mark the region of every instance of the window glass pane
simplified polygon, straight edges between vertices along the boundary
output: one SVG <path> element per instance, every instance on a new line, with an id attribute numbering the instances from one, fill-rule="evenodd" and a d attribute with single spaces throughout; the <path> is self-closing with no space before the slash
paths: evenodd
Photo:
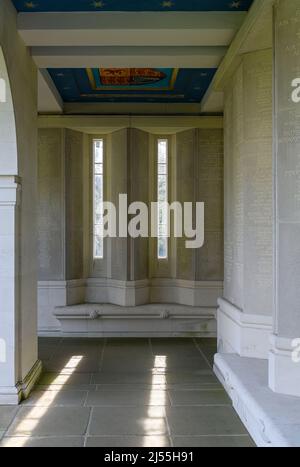
<path id="1" fill-rule="evenodd" d="M 103 258 L 104 254 L 103 249 L 103 237 L 101 236 L 96 236 L 94 237 L 95 251 L 95 257 L 98 258 Z"/>
<path id="2" fill-rule="evenodd" d="M 95 164 L 95 174 L 103 174 L 103 164 Z"/>
<path id="3" fill-rule="evenodd" d="M 99 163 L 102 164 L 103 162 L 103 141 L 101 140 L 99 141 L 95 141 L 94 144 L 94 161 L 97 165 Z"/>
<path id="4" fill-rule="evenodd" d="M 167 259 L 168 255 L 168 239 L 159 238 L 158 241 L 158 255 L 159 259 Z"/>
<path id="5" fill-rule="evenodd" d="M 168 199 L 168 140 L 159 140 L 157 148 L 158 153 L 157 170 L 157 180 L 158 202 L 158 259 L 167 259 L 168 255 L 168 209 L 167 205 Z"/>
<path id="6" fill-rule="evenodd" d="M 167 162 L 168 143 L 167 141 L 159 141 L 158 146 L 158 163 L 161 164 L 166 164 Z"/>
<path id="7" fill-rule="evenodd" d="M 159 214 L 158 217 L 158 223 L 161 224 L 166 224 L 168 221 L 168 209 L 165 203 L 161 204 L 159 202 L 158 207 Z"/>
<path id="8" fill-rule="evenodd" d="M 104 255 L 103 227 L 103 212 L 104 190 L 103 167 L 103 148 L 104 150 L 103 140 L 94 140 L 93 146 L 94 158 L 94 190 L 93 188 L 94 193 L 93 197 L 94 201 L 94 256 L 96 258 L 103 259 Z"/>
<path id="9" fill-rule="evenodd" d="M 167 173 L 167 165 L 165 164 L 158 164 L 158 174 L 166 175 Z"/>
<path id="10" fill-rule="evenodd" d="M 163 175 L 158 175 L 158 201 L 165 202 L 167 201 L 167 177 Z"/>

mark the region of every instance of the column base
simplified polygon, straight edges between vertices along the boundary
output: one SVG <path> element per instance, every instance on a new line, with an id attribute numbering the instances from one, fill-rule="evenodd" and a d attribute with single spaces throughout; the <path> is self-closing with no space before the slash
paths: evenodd
<path id="1" fill-rule="evenodd" d="M 42 362 L 38 360 L 34 366 L 25 378 L 15 386 L 9 387 L 0 387 L 0 405 L 17 405 L 23 400 L 28 398 L 33 388 L 39 379 L 42 371 Z"/>
<path id="2" fill-rule="evenodd" d="M 268 386 L 268 364 L 267 360 L 243 358 L 236 355 L 217 354 L 215 357 L 215 364 L 214 369 L 217 376 L 225 388 L 233 403 L 234 408 L 255 442 L 260 447 L 300 447 L 300 427 L 299 423 L 300 405 L 300 398 L 294 397 L 288 397 L 273 393 Z"/>
<path id="3" fill-rule="evenodd" d="M 218 300 L 218 343 L 219 351 L 223 353 L 234 353 L 243 357 L 267 359 L 270 348 L 270 335 L 272 331 L 272 317 L 268 316 L 247 314 L 226 300 L 222 298 Z"/>
<path id="4" fill-rule="evenodd" d="M 272 336 L 272 349 L 269 355 L 269 386 L 275 393 L 300 397 L 300 362 L 293 361 L 293 354 L 292 339 L 279 338 L 276 336 Z"/>

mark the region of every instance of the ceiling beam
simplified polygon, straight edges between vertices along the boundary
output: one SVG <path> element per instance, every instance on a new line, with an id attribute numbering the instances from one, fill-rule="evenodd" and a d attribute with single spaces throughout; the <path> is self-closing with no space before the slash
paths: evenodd
<path id="1" fill-rule="evenodd" d="M 21 36 L 27 46 L 133 46 L 137 45 L 144 46 L 228 46 L 245 18 L 246 12 L 142 12 L 137 13 L 115 12 L 69 13 L 19 13 L 18 18 L 18 29 Z"/>
<path id="2" fill-rule="evenodd" d="M 90 134 L 100 134 L 109 133 L 124 128 L 136 128 L 156 134 L 167 133 L 172 134 L 190 129 L 199 128 L 206 129 L 223 128 L 223 117 L 179 116 L 135 116 L 135 117 L 100 115 L 102 116 L 39 116 L 38 121 L 38 128 L 66 128 L 75 130 Z"/>
<path id="3" fill-rule="evenodd" d="M 200 103 L 123 103 L 104 103 L 95 102 L 91 103 L 64 103 L 64 111 L 65 115 L 141 115 L 145 116 L 156 115 L 180 115 L 184 116 L 191 115 L 199 115 L 201 111 Z"/>
<path id="4" fill-rule="evenodd" d="M 179 68 L 217 68 L 227 51 L 227 47 L 126 47 L 126 49 L 119 47 L 33 47 L 31 50 L 32 56 L 36 64 L 40 68 L 98 68 L 100 64 L 103 68 L 112 67 L 123 67 L 128 68 L 132 67 Z"/>
<path id="5" fill-rule="evenodd" d="M 64 108 L 64 104 L 47 70 L 42 69 L 38 73 L 38 111 L 42 113 L 44 112 L 57 114 L 62 113 Z"/>
<path id="6" fill-rule="evenodd" d="M 273 7 L 275 0 L 255 0 L 250 9 L 245 21 L 232 42 L 225 57 L 224 58 L 212 83 L 211 90 L 219 92 L 223 91 L 226 84 L 241 62 L 243 54 L 268 48 L 272 48 L 273 37 L 273 33 L 272 29 L 273 25 L 272 19 L 273 15 Z"/>
<path id="7" fill-rule="evenodd" d="M 272 48 L 273 42 L 273 5 L 276 0 L 255 0 L 248 13 L 246 18 L 231 44 L 213 80 L 202 101 L 201 111 L 209 113 L 222 111 L 223 103 L 224 90 L 233 73 L 237 69 L 241 62 L 244 54 L 255 51 Z"/>

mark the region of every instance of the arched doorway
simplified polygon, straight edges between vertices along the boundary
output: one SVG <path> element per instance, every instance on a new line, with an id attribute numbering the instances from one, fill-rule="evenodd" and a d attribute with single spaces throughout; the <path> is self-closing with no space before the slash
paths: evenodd
<path id="1" fill-rule="evenodd" d="M 36 199 L 36 102 L 35 95 L 36 91 L 35 68 L 27 50 L 19 39 L 15 25 L 16 15 L 7 2 L 1 5 L 0 12 L 0 294 L 1 298 L 0 319 L 0 405 L 16 404 L 23 398 L 27 396 L 40 372 L 41 366 L 37 359 L 36 264 L 36 229 L 35 225 Z M 1 24 L 4 17 L 6 22 Z"/>

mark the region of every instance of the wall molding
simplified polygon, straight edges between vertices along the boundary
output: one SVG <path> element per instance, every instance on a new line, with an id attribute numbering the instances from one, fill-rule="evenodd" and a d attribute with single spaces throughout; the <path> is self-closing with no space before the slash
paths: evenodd
<path id="1" fill-rule="evenodd" d="M 76 115 L 71 116 L 65 115 L 40 115 L 38 118 L 38 128 L 65 128 L 80 131 L 87 134 L 109 134 L 122 129 L 131 128 L 136 128 L 154 134 L 174 134 L 191 129 L 199 128 L 204 129 L 222 129 L 224 125 L 222 116 L 153 116 L 137 116 L 89 115 L 84 116 Z"/>
<path id="2" fill-rule="evenodd" d="M 215 312 L 214 308 L 197 308 L 172 304 L 151 304 L 125 308 L 120 306 L 107 304 L 84 304 L 74 306 L 60 307 L 56 309 L 55 314 L 56 318 L 60 321 L 62 334 L 67 336 L 69 335 L 97 337 L 153 337 L 160 336 L 164 337 L 183 336 L 198 336 L 215 337 L 216 333 Z"/>
<path id="3" fill-rule="evenodd" d="M 22 381 L 18 382 L 16 386 L 12 387 L 0 387 L 0 405 L 17 405 L 23 400 L 28 398 L 32 390 L 38 381 L 41 375 L 42 371 L 42 362 L 38 360 L 30 371 Z"/>
<path id="4" fill-rule="evenodd" d="M 270 340 L 270 336 L 272 332 L 272 317 L 268 316 L 247 314 L 223 298 L 218 299 L 218 310 L 217 315 L 219 348 L 221 352 L 228 353 L 235 353 L 243 357 L 267 359 L 271 347 Z"/>
<path id="5" fill-rule="evenodd" d="M 181 311 L 187 319 L 202 318 L 215 320 L 218 298 L 223 292 L 223 282 L 217 281 L 200 282 L 168 279 L 161 279 L 134 281 L 120 281 L 109 279 L 101 279 L 92 278 L 85 280 L 38 282 L 39 328 L 39 333 L 43 335 L 57 333 L 61 330 L 60 321 L 55 311 L 67 306 L 70 311 L 73 305 L 94 304 L 105 304 L 119 307 L 123 318 L 129 314 L 130 308 L 140 310 L 142 306 L 155 305 L 160 306 L 161 312 L 167 306 L 182 306 Z M 206 328 L 215 336 L 216 332 L 215 327 L 210 325 Z M 185 314 L 194 311 L 189 318 Z M 144 319 L 149 319 L 148 310 Z M 190 326 L 185 326 L 187 333 Z M 158 315 L 155 311 L 155 320 Z"/>
<path id="6" fill-rule="evenodd" d="M 89 303 L 106 303 L 124 306 L 135 306 L 149 303 L 149 280 L 131 281 L 122 281 L 110 279 L 88 279 L 86 282 L 86 290 L 85 301 Z"/>
<path id="7" fill-rule="evenodd" d="M 272 334 L 271 339 L 272 347 L 269 354 L 269 386 L 276 393 L 300 397 L 300 363 L 293 362 L 293 353 L 294 349 L 292 346 L 293 339 L 283 338 Z"/>
<path id="8" fill-rule="evenodd" d="M 20 201 L 21 185 L 21 181 L 20 177 L 12 175 L 0 175 L 0 206 L 6 206 L 13 207 L 18 206 Z"/>
<path id="9" fill-rule="evenodd" d="M 300 398 L 291 398 L 272 392 L 268 386 L 268 364 L 267 360 L 254 359 L 248 359 L 240 357 L 236 355 L 226 355 L 218 353 L 215 357 L 214 371 L 226 390 L 232 400 L 234 408 L 254 440 L 258 447 L 300 447 L 300 429 L 298 424 L 300 405 Z"/>
<path id="10" fill-rule="evenodd" d="M 85 302 L 85 294 L 86 280 L 72 280 L 70 281 L 38 281 L 38 327 L 39 333 L 55 333 L 60 331 L 60 325 L 54 315 L 55 308 L 58 306 L 63 306 Z"/>

